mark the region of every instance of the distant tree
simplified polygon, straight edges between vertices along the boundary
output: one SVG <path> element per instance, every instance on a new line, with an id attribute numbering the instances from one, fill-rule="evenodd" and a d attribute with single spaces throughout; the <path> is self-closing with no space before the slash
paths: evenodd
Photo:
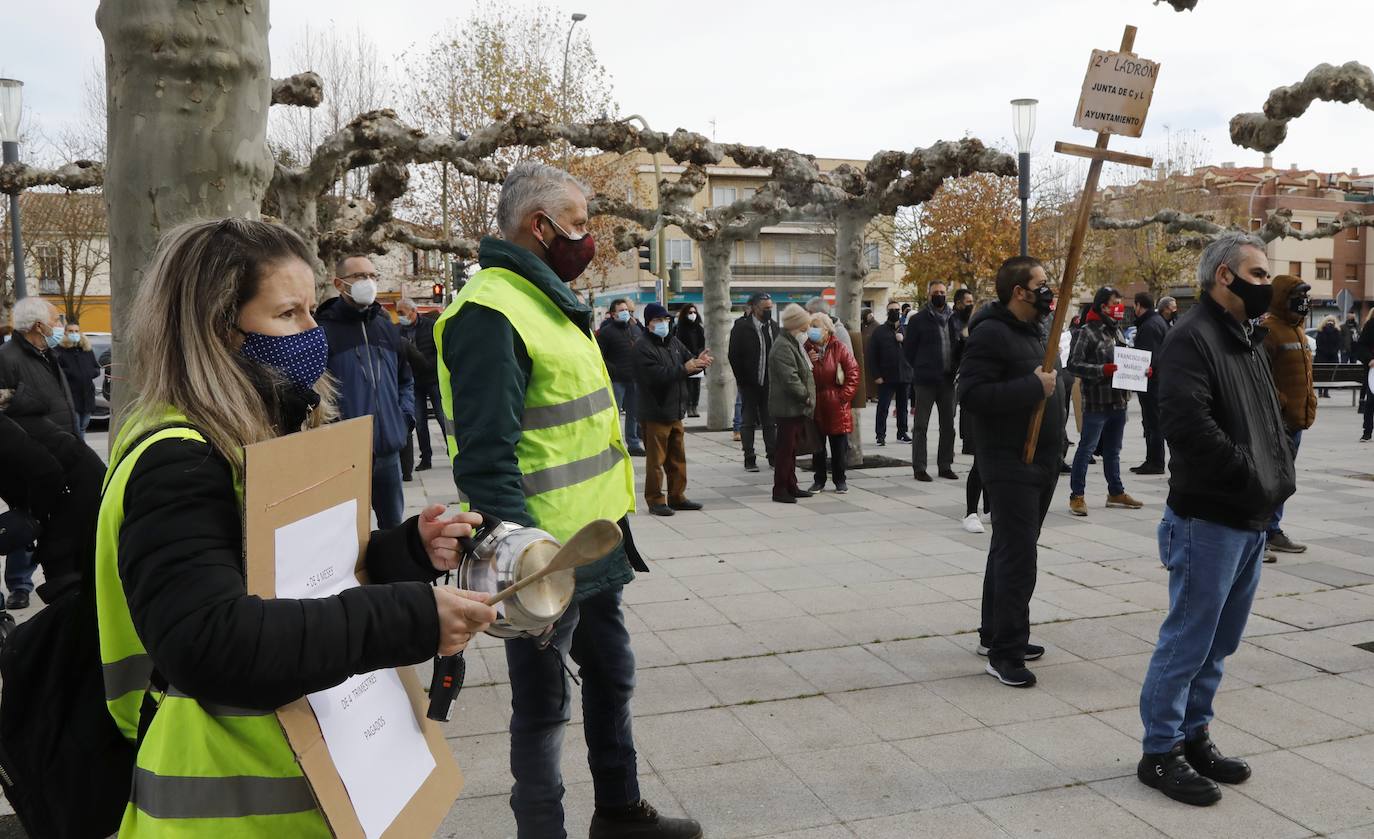
<path id="1" fill-rule="evenodd" d="M 22 244 L 27 265 L 40 270 L 42 279 L 56 282 L 56 292 L 31 287 L 29 292 L 60 296 L 61 307 L 68 320 L 81 320 L 86 296 L 94 279 L 107 270 L 109 262 L 108 232 L 103 198 L 99 193 L 55 192 L 29 192 L 22 198 Z"/>

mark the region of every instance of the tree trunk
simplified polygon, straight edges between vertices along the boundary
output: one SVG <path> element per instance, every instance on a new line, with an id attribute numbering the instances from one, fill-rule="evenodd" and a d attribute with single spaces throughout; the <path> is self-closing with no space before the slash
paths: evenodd
<path id="1" fill-rule="evenodd" d="M 304 239 L 311 257 L 310 263 L 315 276 L 316 300 L 322 302 L 333 293 L 332 272 L 319 258 L 319 242 L 318 195 L 298 181 L 288 179 L 276 182 L 272 190 L 281 222 Z"/>
<path id="2" fill-rule="evenodd" d="M 101 0 L 95 19 L 105 41 L 107 93 L 108 157 L 104 187 L 109 226 L 113 353 L 118 365 L 132 304 L 144 272 L 163 233 L 185 220 L 231 216 L 256 218 L 273 168 L 265 138 L 271 91 L 268 43 L 268 3 L 248 0 Z M 115 411 L 117 415 L 132 397 L 126 388 L 115 387 Z"/>
<path id="3" fill-rule="evenodd" d="M 864 233 L 870 217 L 858 213 L 841 211 L 837 216 L 836 233 L 836 315 L 850 331 L 859 331 L 863 286 L 868 270 L 864 255 Z M 848 466 L 855 467 L 861 465 L 864 457 L 862 441 L 862 410 L 854 410 L 854 431 L 849 435 Z M 865 350 L 861 340 L 855 347 L 856 354 L 862 354 Z"/>
<path id="4" fill-rule="evenodd" d="M 708 347 L 715 361 L 706 374 L 707 404 L 707 429 L 714 431 L 725 430 L 733 426 L 735 391 L 733 375 L 728 362 L 729 333 L 732 326 L 730 295 L 731 276 L 730 259 L 734 245 L 733 241 L 700 242 L 703 266 L 703 309 Z"/>

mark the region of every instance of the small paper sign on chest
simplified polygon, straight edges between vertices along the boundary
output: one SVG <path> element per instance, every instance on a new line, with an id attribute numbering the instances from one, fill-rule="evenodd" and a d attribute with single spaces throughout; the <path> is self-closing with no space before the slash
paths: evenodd
<path id="1" fill-rule="evenodd" d="M 1140 392 L 1145 392 L 1148 388 L 1148 373 L 1151 363 L 1152 352 L 1126 347 L 1116 347 L 1114 353 L 1114 359 L 1117 369 L 1112 378 L 1112 388 Z"/>

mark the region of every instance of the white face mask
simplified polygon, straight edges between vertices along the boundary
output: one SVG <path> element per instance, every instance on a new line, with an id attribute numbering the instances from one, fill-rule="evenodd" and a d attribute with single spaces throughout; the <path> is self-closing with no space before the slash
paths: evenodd
<path id="1" fill-rule="evenodd" d="M 695 322 L 697 319 L 697 314 L 694 312 L 688 313 L 687 318 L 690 322 Z"/>
<path id="2" fill-rule="evenodd" d="M 378 290 L 376 281 L 369 279 L 360 279 L 352 283 L 348 288 L 349 295 L 354 302 L 362 306 L 367 306 L 375 302 Z"/>

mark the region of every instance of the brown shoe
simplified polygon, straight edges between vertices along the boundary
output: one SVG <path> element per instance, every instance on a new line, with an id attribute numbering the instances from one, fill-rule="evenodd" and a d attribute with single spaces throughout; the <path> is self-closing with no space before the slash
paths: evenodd
<path id="1" fill-rule="evenodd" d="M 736 442 L 741 440 L 740 432 L 736 431 L 732 433 L 732 440 Z"/>
<path id="2" fill-rule="evenodd" d="M 1070 511 L 1073 515 L 1086 517 L 1088 514 L 1087 507 L 1083 496 L 1071 496 L 1069 500 Z"/>
<path id="3" fill-rule="evenodd" d="M 1109 495 L 1105 506 L 1109 508 L 1116 507 L 1130 509 L 1141 509 L 1144 505 L 1125 492 L 1117 495 Z"/>

